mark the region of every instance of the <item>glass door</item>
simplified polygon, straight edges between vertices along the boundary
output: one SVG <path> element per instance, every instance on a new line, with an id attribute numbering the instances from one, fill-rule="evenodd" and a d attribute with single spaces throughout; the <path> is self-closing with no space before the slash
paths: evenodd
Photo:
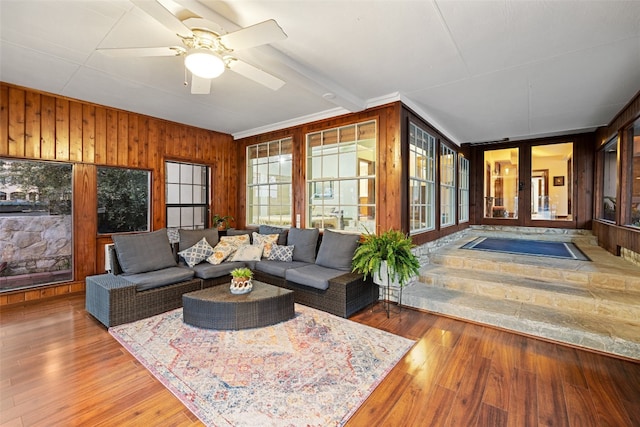
<path id="1" fill-rule="evenodd" d="M 550 220 L 555 221 L 573 221 L 572 204 L 572 194 L 573 142 L 565 143 L 531 146 L 531 189 L 530 212 L 532 221 Z"/>
<path id="2" fill-rule="evenodd" d="M 488 150 L 484 152 L 484 218 L 489 218 L 499 220 L 509 220 L 518 219 L 518 214 L 519 166 L 519 148 L 505 148 L 507 149 Z"/>

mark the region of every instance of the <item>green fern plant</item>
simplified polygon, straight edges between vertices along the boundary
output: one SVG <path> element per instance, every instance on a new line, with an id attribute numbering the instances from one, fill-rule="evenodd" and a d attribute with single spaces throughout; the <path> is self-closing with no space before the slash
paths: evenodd
<path id="1" fill-rule="evenodd" d="M 413 245 L 411 238 L 399 231 L 391 229 L 379 235 L 372 234 L 368 232 L 362 238 L 361 243 L 355 251 L 352 261 L 352 271 L 364 274 L 365 279 L 370 275 L 374 277 L 380 274 L 383 261 L 386 261 L 390 281 L 396 281 L 402 286 L 408 283 L 410 279 L 418 274 L 420 269 L 420 265 L 418 260 L 411 250 L 416 245 Z"/>

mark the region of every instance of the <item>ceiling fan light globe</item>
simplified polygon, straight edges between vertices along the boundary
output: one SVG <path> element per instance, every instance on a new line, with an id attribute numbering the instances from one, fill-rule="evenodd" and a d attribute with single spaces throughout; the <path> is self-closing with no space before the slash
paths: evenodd
<path id="1" fill-rule="evenodd" d="M 221 58 L 213 52 L 207 49 L 198 48 L 190 50 L 187 54 L 184 61 L 186 68 L 195 75 L 202 78 L 211 79 L 218 77 L 225 71 L 225 64 L 222 58 Z"/>

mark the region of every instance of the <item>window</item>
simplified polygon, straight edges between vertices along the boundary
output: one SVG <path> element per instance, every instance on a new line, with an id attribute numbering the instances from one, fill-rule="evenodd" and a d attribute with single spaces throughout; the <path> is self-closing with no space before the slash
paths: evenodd
<path id="1" fill-rule="evenodd" d="M 469 160 L 459 154 L 459 221 L 460 223 L 469 221 Z"/>
<path id="2" fill-rule="evenodd" d="M 111 233 L 145 231 L 149 231 L 150 193 L 150 171 L 113 167 L 98 167 L 97 173 L 98 223 L 98 233 Z"/>
<path id="3" fill-rule="evenodd" d="M 628 225 L 635 227 L 640 227 L 640 119 L 635 121 L 635 122 L 629 131 L 629 139 L 631 155 L 631 202 Z"/>
<path id="4" fill-rule="evenodd" d="M 248 146 L 247 153 L 247 223 L 255 225 L 260 224 L 265 224 L 277 226 L 290 226 L 292 219 L 292 137 L 279 140 Z"/>
<path id="5" fill-rule="evenodd" d="M 606 144 L 603 150 L 603 185 L 602 189 L 603 201 L 601 219 L 612 221 L 616 221 L 616 200 L 618 179 L 617 160 L 618 147 L 617 138 L 615 138 Z"/>
<path id="6" fill-rule="evenodd" d="M 455 209 L 456 211 L 456 154 L 454 150 L 441 143 L 440 162 L 440 202 L 441 226 L 447 226 L 454 225 L 456 220 Z"/>
<path id="7" fill-rule="evenodd" d="M 414 234 L 435 229 L 435 223 L 435 138 L 414 124 L 410 122 L 409 131 L 409 208 L 410 233 Z"/>
<path id="8" fill-rule="evenodd" d="M 209 167 L 201 165 L 166 161 L 165 166 L 166 196 L 166 219 L 168 228 L 201 229 L 208 227 L 209 185 Z"/>
<path id="9" fill-rule="evenodd" d="M 312 228 L 335 229 L 358 232 L 375 231 L 375 170 L 377 137 L 375 120 L 307 134 L 307 224 Z"/>
<path id="10" fill-rule="evenodd" d="M 72 165 L 52 162 L 0 159 L 0 235 L 0 292 L 27 288 L 46 284 L 73 280 L 72 235 Z"/>

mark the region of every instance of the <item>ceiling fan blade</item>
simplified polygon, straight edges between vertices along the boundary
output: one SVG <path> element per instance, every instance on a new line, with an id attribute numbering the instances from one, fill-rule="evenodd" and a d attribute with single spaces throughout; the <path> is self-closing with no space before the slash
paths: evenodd
<path id="1" fill-rule="evenodd" d="M 265 86 L 274 91 L 280 89 L 285 83 L 284 81 L 268 73 L 245 62 L 235 59 L 229 64 L 229 68 L 233 71 L 245 77 Z"/>
<path id="2" fill-rule="evenodd" d="M 159 1 L 141 0 L 131 0 L 133 4 L 134 4 L 164 26 L 176 34 L 184 36 L 191 36 L 192 34 L 190 29 L 184 25 L 181 19 L 169 9 L 170 5 L 173 5 L 173 2 L 168 2 L 165 0 L 161 0 L 167 4 L 167 6 Z"/>
<path id="3" fill-rule="evenodd" d="M 187 52 L 184 48 L 176 46 L 172 46 L 170 47 L 158 47 L 136 48 L 100 48 L 96 50 L 102 53 L 114 57 L 152 57 L 175 56 L 179 56 Z"/>
<path id="4" fill-rule="evenodd" d="M 275 20 L 272 19 L 223 35 L 220 38 L 223 44 L 229 49 L 238 50 L 253 47 L 286 39 L 287 35 Z"/>
<path id="5" fill-rule="evenodd" d="M 211 80 L 209 79 L 199 77 L 195 75 L 192 75 L 191 88 L 191 94 L 209 94 L 211 87 Z"/>

